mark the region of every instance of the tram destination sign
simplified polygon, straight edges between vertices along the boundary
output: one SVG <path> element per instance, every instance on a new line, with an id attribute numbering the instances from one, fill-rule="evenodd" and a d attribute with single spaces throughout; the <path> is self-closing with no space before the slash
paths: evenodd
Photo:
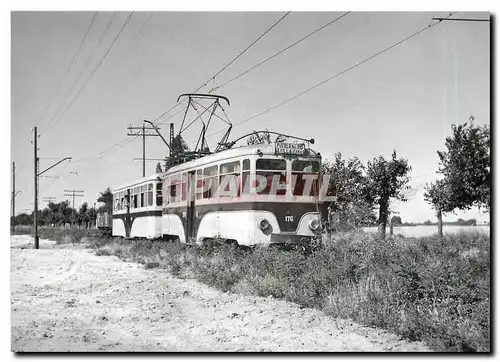
<path id="1" fill-rule="evenodd" d="M 287 154 L 298 155 L 302 155 L 306 152 L 306 148 L 304 143 L 295 143 L 279 142 L 275 144 L 275 153 L 278 154 Z"/>

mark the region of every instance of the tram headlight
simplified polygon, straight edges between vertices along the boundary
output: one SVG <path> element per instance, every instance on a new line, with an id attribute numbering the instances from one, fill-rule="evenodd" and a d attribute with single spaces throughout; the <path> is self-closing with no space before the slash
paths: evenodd
<path id="1" fill-rule="evenodd" d="M 314 219 L 309 222 L 309 227 L 314 233 L 318 233 L 320 228 L 320 224 L 318 220 L 316 219 Z"/>
<path id="2" fill-rule="evenodd" d="M 270 228 L 271 225 L 270 224 L 268 220 L 266 219 L 262 219 L 259 223 L 259 228 L 264 231 Z"/>

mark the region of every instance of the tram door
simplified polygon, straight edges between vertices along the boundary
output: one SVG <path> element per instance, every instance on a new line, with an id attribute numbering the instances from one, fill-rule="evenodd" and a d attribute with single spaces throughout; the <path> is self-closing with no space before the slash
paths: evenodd
<path id="1" fill-rule="evenodd" d="M 193 171 L 188 173 L 188 198 L 187 203 L 188 201 L 187 208 L 187 242 L 191 238 L 195 236 L 194 233 L 195 209 L 196 187 L 196 178 L 195 171 Z"/>

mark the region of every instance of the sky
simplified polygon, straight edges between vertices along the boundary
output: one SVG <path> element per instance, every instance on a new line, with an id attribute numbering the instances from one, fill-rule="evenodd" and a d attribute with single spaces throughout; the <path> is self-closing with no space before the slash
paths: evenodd
<path id="1" fill-rule="evenodd" d="M 98 12 L 78 55 L 78 50 L 95 12 L 13 12 L 11 16 L 11 160 L 16 162 L 17 213 L 33 209 L 33 127 L 38 126 L 40 171 L 64 157 L 73 157 L 45 174 L 40 183 L 40 199 L 47 197 L 65 200 L 64 189 L 83 190 L 85 195 L 74 200 L 77 208 L 85 201 L 91 205 L 106 187 L 119 185 L 142 176 L 142 162 L 132 160 L 142 156 L 142 140 L 127 136 L 127 125 L 141 126 L 143 119 L 154 119 L 173 106 L 181 93 L 189 93 L 201 86 L 280 18 L 285 12 L 134 12 Z M 392 205 L 403 221 L 416 222 L 436 219 L 432 209 L 423 199 L 424 183 L 436 180 L 438 164 L 437 150 L 444 149 L 445 137 L 451 134 L 451 125 L 465 123 L 473 114 L 475 124 L 490 124 L 490 31 L 488 22 L 443 22 L 362 65 L 335 78 L 301 97 L 245 123 L 238 123 L 297 94 L 429 25 L 432 17 L 449 15 L 444 12 L 353 12 L 260 67 L 217 91 L 231 100 L 226 112 L 234 125 L 232 139 L 254 130 L 267 129 L 315 139 L 315 148 L 328 160 L 339 152 L 346 158 L 357 157 L 364 163 L 380 155 L 390 158 L 393 148 L 412 165 L 411 184 L 414 191 L 408 202 Z M 304 36 L 343 14 L 339 12 L 292 12 L 238 59 L 201 90 L 206 93 Z M 146 158 L 165 158 L 168 150 L 157 136 L 147 139 Z M 444 220 L 455 220 L 459 217 L 488 220 L 490 215 L 474 210 L 445 215 Z M 488 13 L 457 12 L 455 18 L 488 18 Z M 146 174 L 154 173 L 156 161 L 148 161 Z M 173 121 L 177 130 L 182 120 L 180 114 L 164 122 Z M 196 141 L 193 133 L 186 133 L 187 142 Z M 168 136 L 168 127 L 161 124 L 163 135 Z M 100 63 L 116 36 L 116 42 Z M 182 110 L 176 107 L 169 115 Z"/>

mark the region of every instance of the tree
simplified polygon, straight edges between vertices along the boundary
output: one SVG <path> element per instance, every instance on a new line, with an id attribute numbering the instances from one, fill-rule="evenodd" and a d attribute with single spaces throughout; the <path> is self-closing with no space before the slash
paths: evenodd
<path id="1" fill-rule="evenodd" d="M 400 216 L 393 216 L 391 219 L 391 224 L 394 225 L 402 225 L 402 220 Z"/>
<path id="2" fill-rule="evenodd" d="M 322 166 L 322 173 L 330 176 L 328 193 L 336 195 L 336 201 L 331 204 L 333 211 L 338 215 L 338 222 L 341 227 L 350 226 L 357 227 L 370 224 L 374 217 L 373 212 L 373 197 L 369 194 L 368 181 L 364 173 L 364 166 L 357 157 L 347 160 L 342 159 L 341 153 L 336 153 L 335 158 L 333 162 L 324 162 Z"/>
<path id="3" fill-rule="evenodd" d="M 425 188 L 424 199 L 434 207 L 438 221 L 438 235 L 441 236 L 443 235 L 442 227 L 443 223 L 442 218 L 443 212 L 450 210 L 450 206 L 448 200 L 450 199 L 449 190 L 445 181 L 443 180 L 439 180 L 434 183 L 428 184 Z"/>
<path id="4" fill-rule="evenodd" d="M 156 168 L 155 172 L 158 173 L 162 173 L 162 168 L 160 162 L 158 162 L 156 166 Z"/>
<path id="5" fill-rule="evenodd" d="M 111 190 L 108 186 L 105 191 L 100 193 L 102 195 L 96 200 L 105 204 L 104 206 L 100 207 L 99 207 L 98 211 L 104 211 L 110 213 L 112 212 L 113 208 L 113 195 Z"/>
<path id="6" fill-rule="evenodd" d="M 84 202 L 81 206 L 78 213 L 78 222 L 80 226 L 82 224 L 80 223 L 85 223 L 85 226 L 90 220 L 90 218 L 88 214 L 88 203 L 86 202 Z"/>
<path id="7" fill-rule="evenodd" d="M 379 205 L 379 213 L 378 222 L 379 234 L 381 238 L 385 238 L 385 231 L 389 213 L 389 202 L 391 198 L 403 201 L 407 201 L 405 192 L 410 188 L 407 185 L 409 181 L 409 174 L 411 167 L 406 159 L 397 157 L 395 149 L 389 161 L 385 160 L 382 155 L 367 164 L 368 187 L 374 198 L 375 203 Z"/>
<path id="8" fill-rule="evenodd" d="M 439 168 L 438 172 L 444 176 L 444 181 L 447 191 L 447 200 L 446 207 L 443 211 L 450 212 L 457 208 L 461 210 L 467 210 L 474 206 L 491 208 L 491 197 L 490 190 L 491 184 L 490 161 L 490 130 L 489 126 L 477 126 L 465 124 L 457 126 L 452 124 L 453 134 L 446 138 L 445 144 L 446 150 L 437 152 L 439 157 Z"/>

